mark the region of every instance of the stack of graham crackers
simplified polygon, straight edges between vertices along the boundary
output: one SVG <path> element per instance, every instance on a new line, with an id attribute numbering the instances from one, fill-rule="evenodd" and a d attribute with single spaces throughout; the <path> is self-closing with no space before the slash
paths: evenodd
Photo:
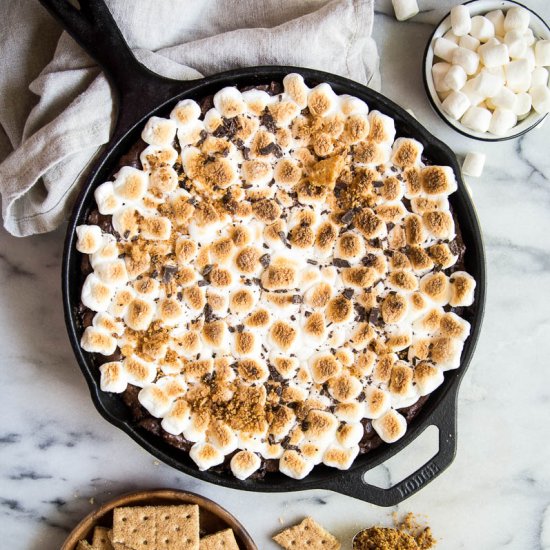
<path id="1" fill-rule="evenodd" d="M 113 510 L 113 523 L 112 528 L 98 526 L 94 528 L 92 543 L 85 540 L 79 541 L 76 550 L 239 550 L 233 531 L 228 529 L 200 538 L 199 519 L 199 507 L 195 505 L 177 505 L 171 506 L 120 507 Z"/>

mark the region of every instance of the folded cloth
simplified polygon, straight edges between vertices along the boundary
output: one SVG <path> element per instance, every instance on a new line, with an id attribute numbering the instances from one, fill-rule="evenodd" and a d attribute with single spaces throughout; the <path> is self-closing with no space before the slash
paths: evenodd
<path id="1" fill-rule="evenodd" d="M 0 36 L 0 50 L 3 56 L 0 66 L 0 87 L 9 92 L 9 100 L 0 100 L 0 161 L 0 188 L 4 226 L 12 235 L 23 236 L 54 230 L 66 217 L 90 167 L 113 130 L 113 94 L 109 83 L 89 56 L 64 31 L 60 36 L 51 61 L 37 74 L 36 67 L 50 51 L 61 30 L 35 0 L 21 0 L 16 3 L 4 3 L 0 8 L 5 28 L 12 30 Z M 250 2 L 239 0 L 139 0 L 107 0 L 107 4 L 136 57 L 150 69 L 165 76 L 180 79 L 194 79 L 228 69 L 256 65 L 296 65 L 332 72 L 378 88 L 379 82 L 377 49 L 371 35 L 374 15 L 373 0 L 257 0 Z M 25 78 L 30 90 L 40 99 L 29 113 L 30 95 L 24 87 Z"/>

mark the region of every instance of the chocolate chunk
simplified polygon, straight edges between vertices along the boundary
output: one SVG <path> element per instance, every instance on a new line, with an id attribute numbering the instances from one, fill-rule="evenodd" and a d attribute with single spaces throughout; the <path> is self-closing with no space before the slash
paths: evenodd
<path id="1" fill-rule="evenodd" d="M 210 274 L 214 266 L 213 264 L 209 264 L 204 267 L 202 274 L 205 278 Z"/>
<path id="2" fill-rule="evenodd" d="M 163 267 L 162 282 L 164 283 L 168 283 L 174 276 L 177 272 L 178 270 L 179 269 L 175 266 L 168 265 Z"/>
<path id="3" fill-rule="evenodd" d="M 260 257 L 260 262 L 263 267 L 266 268 L 269 266 L 270 262 L 270 256 L 269 254 L 265 254 Z"/>
<path id="4" fill-rule="evenodd" d="M 152 271 L 150 276 L 152 277 L 150 278 L 157 278 L 159 274 L 158 269 L 157 271 L 156 269 Z"/>
<path id="5" fill-rule="evenodd" d="M 377 308 L 372 308 L 369 314 L 369 322 L 374 325 L 378 324 L 380 320 L 380 310 Z"/>
<path id="6" fill-rule="evenodd" d="M 392 222 L 389 222 L 388 221 L 387 226 L 388 231 L 391 231 L 395 226 L 396 225 Z"/>
<path id="7" fill-rule="evenodd" d="M 286 235 L 283 231 L 279 231 L 278 234 L 278 235 L 283 243 L 286 245 L 288 244 Z"/>
<path id="8" fill-rule="evenodd" d="M 282 156 L 282 152 L 281 147 L 277 144 L 273 142 L 270 143 L 264 147 L 260 148 L 258 151 L 260 155 L 265 155 L 274 154 L 275 157 L 279 158 Z"/>
<path id="9" fill-rule="evenodd" d="M 368 317 L 367 312 L 365 307 L 355 302 L 354 307 L 357 314 L 356 319 L 355 317 L 356 322 L 364 322 L 367 318 Z"/>
<path id="10" fill-rule="evenodd" d="M 454 240 L 450 242 L 448 246 L 450 251 L 453 255 L 458 255 L 460 252 L 460 247 L 456 240 Z"/>
<path id="11" fill-rule="evenodd" d="M 384 186 L 384 185 L 383 181 L 377 180 L 379 181 L 374 181 L 372 184 L 374 188 L 380 188 Z"/>
<path id="12" fill-rule="evenodd" d="M 208 280 L 204 279 L 201 280 L 197 282 L 197 284 L 199 287 L 203 287 L 209 285 L 209 284 Z"/>
<path id="13" fill-rule="evenodd" d="M 302 303 L 303 300 L 301 295 L 296 294 L 292 296 L 292 303 L 294 304 L 298 304 Z"/>
<path id="14" fill-rule="evenodd" d="M 346 260 L 341 258 L 334 258 L 333 261 L 333 265 L 340 268 L 345 268 L 350 267 L 350 265 L 349 261 Z"/>
<path id="15" fill-rule="evenodd" d="M 350 209 L 341 216 L 341 222 L 345 224 L 348 224 L 353 220 L 355 213 L 354 209 Z"/>
<path id="16" fill-rule="evenodd" d="M 207 322 L 211 322 L 213 320 L 214 316 L 213 311 L 211 305 L 207 303 L 204 308 L 205 321 Z"/>
<path id="17" fill-rule="evenodd" d="M 363 257 L 361 261 L 361 262 L 364 266 L 368 267 L 373 265 L 376 260 L 376 255 L 371 253 L 370 253 Z"/>
<path id="18" fill-rule="evenodd" d="M 342 293 L 345 298 L 349 300 L 353 297 L 354 293 L 353 289 L 350 288 L 346 288 Z"/>
<path id="19" fill-rule="evenodd" d="M 183 293 L 181 291 L 177 292 L 177 296 L 176 294 L 178 300 L 181 301 L 182 301 L 183 297 Z"/>
<path id="20" fill-rule="evenodd" d="M 275 133 L 277 129 L 277 127 L 273 118 L 270 112 L 266 108 L 264 112 L 260 117 L 260 124 L 264 126 L 269 132 Z"/>
<path id="21" fill-rule="evenodd" d="M 244 325 L 242 324 L 238 324 L 236 328 L 239 333 L 242 333 L 244 330 Z"/>
<path id="22" fill-rule="evenodd" d="M 230 118 L 223 118 L 223 123 L 214 130 L 213 135 L 218 138 L 223 137 L 227 137 L 231 139 L 240 128 L 240 125 L 236 117 Z"/>
<path id="23" fill-rule="evenodd" d="M 242 150 L 243 157 L 245 160 L 249 160 L 250 156 L 249 158 L 250 148 L 248 147 L 243 147 Z"/>
<path id="24" fill-rule="evenodd" d="M 307 263 L 311 265 L 318 265 L 318 262 L 315 260 L 311 259 L 307 259 Z"/>

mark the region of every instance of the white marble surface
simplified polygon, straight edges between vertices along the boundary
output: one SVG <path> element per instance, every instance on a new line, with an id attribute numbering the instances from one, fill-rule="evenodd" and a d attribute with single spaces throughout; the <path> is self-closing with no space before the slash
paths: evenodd
<path id="1" fill-rule="evenodd" d="M 475 357 L 460 391 L 457 459 L 445 473 L 396 509 L 401 513 L 410 511 L 427 516 L 442 549 L 495 550 L 503 548 L 528 550 L 550 548 L 550 463 L 548 457 L 549 367 L 547 342 L 550 338 L 550 124 L 516 141 L 484 145 L 454 134 L 431 111 L 420 80 L 423 47 L 442 11 L 429 11 L 441 2 L 420 2 L 423 12 L 413 22 L 397 23 L 391 16 L 390 2 L 377 2 L 375 33 L 382 57 L 383 92 L 403 106 L 412 108 L 420 120 L 461 155 L 470 150 L 483 150 L 488 156 L 484 177 L 470 182 L 485 236 L 489 283 L 485 324 Z M 390 523 L 392 509 L 384 509 L 327 491 L 278 494 L 243 493 L 200 482 L 159 463 L 123 434 L 100 417 L 89 399 L 87 387 L 72 355 L 64 328 L 60 290 L 60 263 L 64 228 L 49 235 L 20 240 L 0 233 L 0 412 L 0 548 L 39 550 L 58 549 L 70 528 L 96 505 L 120 493 L 140 488 L 173 487 L 198 492 L 223 504 L 243 522 L 262 550 L 275 549 L 269 537 L 281 527 L 310 514 L 343 540 L 343 550 L 349 550 L 351 535 L 360 528 L 377 522 Z M 386 478 L 406 472 L 429 446 L 423 444 L 381 472 Z M 544 0 L 525 1 L 549 21 L 550 4 Z"/>

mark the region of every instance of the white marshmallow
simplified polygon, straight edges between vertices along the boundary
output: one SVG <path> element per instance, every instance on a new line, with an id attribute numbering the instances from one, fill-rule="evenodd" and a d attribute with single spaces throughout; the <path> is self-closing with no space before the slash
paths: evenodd
<path id="1" fill-rule="evenodd" d="M 489 130 L 493 135 L 502 136 L 506 134 L 509 130 L 515 126 L 517 122 L 517 118 L 513 111 L 508 109 L 497 108 L 493 113 L 491 119 Z"/>
<path id="2" fill-rule="evenodd" d="M 506 78 L 506 84 L 510 89 L 516 93 L 525 92 L 531 87 L 531 73 L 529 69 L 528 61 L 524 59 L 520 59 L 511 62 L 504 67 Z"/>
<path id="3" fill-rule="evenodd" d="M 464 161 L 462 165 L 462 170 L 463 174 L 474 177 L 480 177 L 483 171 L 486 158 L 485 154 L 478 152 L 468 152 L 465 157 Z"/>
<path id="4" fill-rule="evenodd" d="M 542 85 L 543 86 L 547 86 L 549 82 L 549 74 L 547 69 L 543 67 L 537 67 L 532 71 L 531 78 L 531 87 Z"/>
<path id="5" fill-rule="evenodd" d="M 434 46 L 434 55 L 450 63 L 453 59 L 453 52 L 459 47 L 455 43 L 442 37 L 436 39 Z"/>
<path id="6" fill-rule="evenodd" d="M 509 60 L 508 46 L 505 44 L 493 44 L 488 42 L 478 48 L 478 52 L 482 61 L 485 66 L 490 68 L 505 65 Z"/>
<path id="7" fill-rule="evenodd" d="M 466 95 L 471 105 L 475 106 L 481 103 L 485 98 L 482 96 L 475 90 L 477 81 L 477 76 L 475 78 L 468 80 L 464 86 L 460 91 L 462 94 Z"/>
<path id="8" fill-rule="evenodd" d="M 99 353 L 106 356 L 113 354 L 115 352 L 117 345 L 117 340 L 105 331 L 92 326 L 90 326 L 85 329 L 80 342 L 82 348 L 86 351 L 93 353 Z"/>
<path id="9" fill-rule="evenodd" d="M 528 47 L 524 34 L 521 30 L 511 30 L 505 33 L 504 42 L 508 48 L 510 58 L 515 59 L 523 57 Z"/>
<path id="10" fill-rule="evenodd" d="M 392 0 L 392 4 L 394 9 L 396 19 L 399 21 L 403 21 L 413 17 L 418 14 L 419 10 L 416 0 Z"/>
<path id="11" fill-rule="evenodd" d="M 419 396 L 422 396 L 430 394 L 442 384 L 444 380 L 444 374 L 442 370 L 436 367 L 429 376 L 425 376 L 416 379 L 416 383 L 419 394 Z"/>
<path id="12" fill-rule="evenodd" d="M 528 47 L 525 52 L 524 56 L 521 58 L 526 60 L 528 64 L 529 69 L 530 73 L 534 71 L 536 67 L 535 52 L 533 47 Z"/>
<path id="13" fill-rule="evenodd" d="M 104 284 L 95 273 L 90 273 L 87 277 L 82 287 L 81 298 L 83 305 L 94 311 L 98 312 L 107 310 L 115 290 L 109 286 Z"/>
<path id="14" fill-rule="evenodd" d="M 86 254 L 92 254 L 98 250 L 103 243 L 101 227 L 94 225 L 81 225 L 76 228 L 77 240 L 76 247 L 79 252 Z"/>
<path id="15" fill-rule="evenodd" d="M 461 123 L 469 129 L 480 132 L 485 132 L 488 130 L 491 120 L 491 113 L 488 109 L 481 107 L 477 107 L 471 106 L 466 112 L 461 119 Z"/>
<path id="16" fill-rule="evenodd" d="M 406 433 L 407 423 L 403 416 L 395 410 L 391 409 L 381 417 L 372 421 L 373 427 L 382 440 L 387 443 L 392 443 L 398 440 Z"/>
<path id="17" fill-rule="evenodd" d="M 472 17 L 471 22 L 471 27 L 470 34 L 482 42 L 485 42 L 491 38 L 495 36 L 495 28 L 492 22 L 487 18 L 483 16 L 480 15 Z"/>
<path id="18" fill-rule="evenodd" d="M 93 194 L 100 214 L 105 215 L 111 215 L 123 204 L 120 198 L 114 194 L 114 187 L 112 182 L 105 182 L 97 187 Z"/>
<path id="19" fill-rule="evenodd" d="M 504 21 L 504 31 L 514 30 L 518 30 L 525 31 L 529 27 L 530 19 L 530 15 L 529 11 L 522 7 L 517 6 L 509 9 L 506 13 Z"/>
<path id="20" fill-rule="evenodd" d="M 493 24 L 495 31 L 496 36 L 502 36 L 505 34 L 504 25 L 505 16 L 502 10 L 496 10 L 486 13 L 485 17 L 490 20 Z"/>
<path id="21" fill-rule="evenodd" d="M 513 109 L 516 102 L 516 94 L 509 89 L 505 86 L 502 86 L 498 93 L 493 96 L 490 100 L 493 108 L 499 107 L 507 109 Z"/>
<path id="22" fill-rule="evenodd" d="M 133 167 L 127 166 L 123 166 L 117 173 L 113 185 L 114 194 L 119 197 L 124 204 L 133 203 L 141 200 L 144 196 L 147 190 L 148 182 L 148 178 L 146 173 Z"/>
<path id="23" fill-rule="evenodd" d="M 196 101 L 189 99 L 184 99 L 186 100 L 179 101 L 170 113 L 170 118 L 178 124 L 183 126 L 199 118 L 201 114 L 201 109 Z"/>
<path id="24" fill-rule="evenodd" d="M 535 45 L 535 60 L 537 66 L 550 66 L 550 40 L 538 40 Z"/>
<path id="25" fill-rule="evenodd" d="M 495 96 L 503 87 L 504 83 L 500 77 L 493 74 L 483 69 L 480 74 L 476 77 L 474 87 L 474 91 L 483 97 L 486 98 Z"/>
<path id="26" fill-rule="evenodd" d="M 149 384 L 144 386 L 138 394 L 138 400 L 143 407 L 153 416 L 156 418 L 162 418 L 169 410 L 173 401 L 164 390 L 155 384 Z"/>
<path id="27" fill-rule="evenodd" d="M 456 120 L 459 120 L 466 111 L 470 106 L 470 101 L 467 96 L 463 93 L 459 91 L 452 91 L 442 103 L 442 107 L 444 111 Z"/>
<path id="28" fill-rule="evenodd" d="M 456 44 L 460 43 L 459 42 L 460 37 L 454 34 L 452 30 L 452 29 L 448 31 L 442 37 Z"/>
<path id="29" fill-rule="evenodd" d="M 246 105 L 243 100 L 241 92 L 235 87 L 226 87 L 215 93 L 213 100 L 214 106 L 222 116 L 230 118 L 243 113 L 246 109 Z"/>
<path id="30" fill-rule="evenodd" d="M 462 36 L 466 35 L 470 32 L 471 26 L 471 19 L 469 10 L 467 6 L 460 4 L 453 7 L 450 12 L 451 24 L 453 32 L 456 36 Z"/>
<path id="31" fill-rule="evenodd" d="M 460 65 L 465 71 L 467 75 L 473 75 L 477 71 L 479 64 L 479 57 L 477 53 L 469 49 L 458 46 L 454 48 L 452 52 L 452 56 L 451 60 L 453 65 Z"/>
<path id="32" fill-rule="evenodd" d="M 550 112 L 550 89 L 546 86 L 535 86 L 530 89 L 529 92 L 532 100 L 532 104 L 535 110 L 541 115 Z"/>
<path id="33" fill-rule="evenodd" d="M 528 92 L 523 92 L 516 95 L 514 105 L 512 106 L 512 110 L 519 119 L 523 118 L 529 114 L 532 108 L 532 99 Z"/>
<path id="34" fill-rule="evenodd" d="M 218 449 L 209 443 L 202 442 L 200 443 L 195 443 L 189 452 L 189 455 L 193 461 L 197 464 L 199 470 L 203 471 L 208 469 L 223 462 L 225 457 Z"/>
<path id="35" fill-rule="evenodd" d="M 528 28 L 523 34 L 524 39 L 528 47 L 530 47 L 534 45 L 536 40 L 532 29 Z"/>
<path id="36" fill-rule="evenodd" d="M 149 118 L 141 134 L 141 138 L 149 145 L 166 146 L 171 146 L 175 136 L 177 127 L 174 120 L 154 116 Z"/>
<path id="37" fill-rule="evenodd" d="M 476 38 L 469 35 L 464 35 L 466 36 L 461 36 L 458 43 L 459 46 L 473 51 L 476 51 L 477 49 L 480 45 L 480 41 L 476 39 Z"/>
<path id="38" fill-rule="evenodd" d="M 467 77 L 466 73 L 463 68 L 459 65 L 452 65 L 447 72 L 443 80 L 444 85 L 455 91 L 460 90 L 464 85 L 466 83 Z"/>
<path id="39" fill-rule="evenodd" d="M 121 362 L 108 362 L 101 365 L 99 369 L 101 374 L 100 381 L 100 388 L 102 391 L 114 393 L 123 393 L 127 388 L 128 382 L 124 371 L 123 371 Z"/>
<path id="40" fill-rule="evenodd" d="M 444 78 L 451 66 L 449 63 L 443 62 L 437 62 L 432 67 L 432 76 L 435 88 L 437 92 L 443 92 L 450 91 L 450 89 L 444 82 Z"/>
<path id="41" fill-rule="evenodd" d="M 171 406 L 169 411 L 165 415 L 161 423 L 162 428 L 169 433 L 175 435 L 179 435 L 189 426 L 191 419 L 190 415 L 191 409 L 185 400 L 176 400 Z"/>

